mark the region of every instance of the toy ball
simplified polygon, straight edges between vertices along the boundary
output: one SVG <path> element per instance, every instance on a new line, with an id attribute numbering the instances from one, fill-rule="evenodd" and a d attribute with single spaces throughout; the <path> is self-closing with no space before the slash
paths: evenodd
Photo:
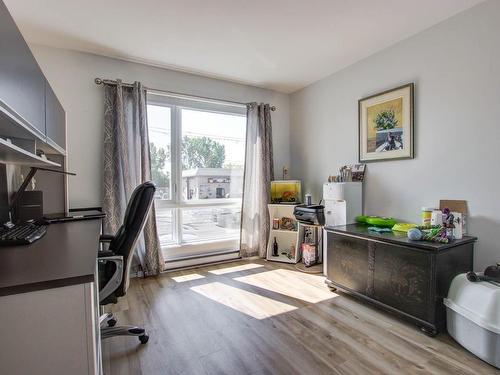
<path id="1" fill-rule="evenodd" d="M 411 240 L 419 240 L 421 239 L 423 235 L 421 231 L 417 228 L 410 228 L 407 233 L 407 237 Z"/>

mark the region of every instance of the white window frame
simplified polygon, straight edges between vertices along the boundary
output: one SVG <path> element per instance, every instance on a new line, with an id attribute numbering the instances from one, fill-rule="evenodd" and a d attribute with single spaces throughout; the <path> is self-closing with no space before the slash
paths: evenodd
<path id="1" fill-rule="evenodd" d="M 182 210 L 191 208 L 216 207 L 233 207 L 238 203 L 241 210 L 242 199 L 208 199 L 192 201 L 182 199 L 182 164 L 180 147 L 182 143 L 182 118 L 181 113 L 182 109 L 195 110 L 246 117 L 246 106 L 216 101 L 209 101 L 195 98 L 179 97 L 148 91 L 147 104 L 161 106 L 170 108 L 171 124 L 171 137 L 170 141 L 171 153 L 171 194 L 169 200 L 161 200 L 161 203 L 157 201 L 157 208 L 172 208 L 172 237 L 173 243 L 161 246 L 167 261 L 180 259 L 210 253 L 217 254 L 239 249 L 240 239 L 205 240 L 197 242 L 182 243 Z"/>

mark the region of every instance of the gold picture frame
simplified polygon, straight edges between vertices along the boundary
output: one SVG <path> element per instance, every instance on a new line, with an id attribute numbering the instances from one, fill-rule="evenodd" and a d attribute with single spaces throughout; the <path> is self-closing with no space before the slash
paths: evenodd
<path id="1" fill-rule="evenodd" d="M 358 118 L 359 162 L 363 163 L 388 160 L 407 159 L 414 159 L 414 84 L 410 83 L 358 100 Z"/>

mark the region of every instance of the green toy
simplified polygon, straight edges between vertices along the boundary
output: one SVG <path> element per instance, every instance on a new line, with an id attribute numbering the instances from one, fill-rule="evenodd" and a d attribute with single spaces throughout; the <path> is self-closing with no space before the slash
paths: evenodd
<path id="1" fill-rule="evenodd" d="M 392 228 L 396 223 L 396 220 L 392 218 L 383 217 L 375 216 L 366 216 L 360 215 L 355 218 L 355 220 L 359 223 L 367 224 L 371 226 L 384 227 Z"/>
<path id="2" fill-rule="evenodd" d="M 446 228 L 442 226 L 422 226 L 410 229 L 407 233 L 408 238 L 412 240 L 419 240 L 433 242 L 442 243 L 444 244 L 449 243 L 449 239 L 446 235 Z"/>
<path id="3" fill-rule="evenodd" d="M 392 231 L 402 232 L 406 233 L 411 229 L 416 228 L 417 226 L 416 224 L 408 223 L 397 223 L 392 227 Z"/>
<path id="4" fill-rule="evenodd" d="M 361 215 L 355 217 L 355 221 L 362 224 L 366 224 L 366 220 L 367 216 Z"/>
<path id="5" fill-rule="evenodd" d="M 428 224 L 428 225 L 417 226 L 416 228 L 418 228 L 420 230 L 428 230 L 437 229 L 441 228 L 441 225 L 432 225 Z"/>
<path id="6" fill-rule="evenodd" d="M 427 241 L 442 243 L 446 244 L 449 243 L 449 239 L 446 236 L 446 228 L 442 227 L 437 227 L 439 228 L 433 228 L 428 231 L 422 238 L 422 240 Z"/>

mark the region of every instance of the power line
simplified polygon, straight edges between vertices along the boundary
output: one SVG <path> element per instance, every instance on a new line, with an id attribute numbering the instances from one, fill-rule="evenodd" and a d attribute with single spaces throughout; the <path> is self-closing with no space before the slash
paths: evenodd
<path id="1" fill-rule="evenodd" d="M 185 132 L 184 134 L 189 136 L 200 137 L 206 137 L 219 140 L 223 140 L 237 142 L 245 142 L 245 139 L 236 137 L 220 136 L 215 136 L 212 134 L 203 133 L 191 132 Z M 162 128 L 150 127 L 149 129 L 152 131 L 162 134 L 167 135 L 171 135 L 171 132 L 163 129 Z"/>

